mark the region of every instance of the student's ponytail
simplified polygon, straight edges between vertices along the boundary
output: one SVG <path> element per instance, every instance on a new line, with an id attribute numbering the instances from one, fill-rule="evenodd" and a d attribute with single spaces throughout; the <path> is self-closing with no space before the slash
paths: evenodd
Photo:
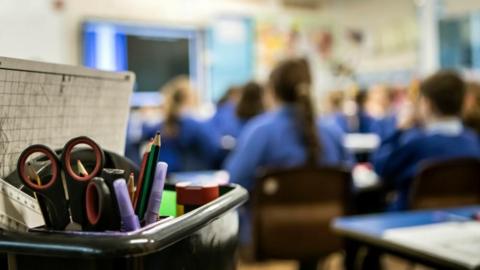
<path id="1" fill-rule="evenodd" d="M 321 147 L 318 140 L 318 135 L 317 133 L 315 116 L 313 106 L 311 100 L 309 85 L 305 84 L 301 84 L 297 86 L 297 97 L 295 107 L 298 122 L 300 127 L 302 131 L 302 136 L 306 146 L 307 160 L 307 165 L 314 165 L 318 164 Z"/>
<path id="2" fill-rule="evenodd" d="M 305 148 L 307 157 L 306 161 L 307 165 L 313 166 L 317 165 L 320 159 L 320 155 L 322 148 L 318 138 L 315 116 L 311 96 L 311 76 L 306 59 L 291 59 L 282 62 L 275 68 L 271 75 L 270 80 L 272 86 L 278 99 L 288 104 L 293 106 L 295 112 L 296 122 L 301 133 Z"/>

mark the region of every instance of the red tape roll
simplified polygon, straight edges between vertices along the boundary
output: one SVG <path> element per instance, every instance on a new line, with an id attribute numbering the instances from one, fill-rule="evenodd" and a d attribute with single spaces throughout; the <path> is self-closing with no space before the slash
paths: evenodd
<path id="1" fill-rule="evenodd" d="M 214 200 L 219 197 L 219 188 L 218 184 L 198 184 L 187 182 L 183 182 L 176 185 L 177 199 L 177 204 L 186 205 L 197 205 L 197 206 L 206 204 Z"/>

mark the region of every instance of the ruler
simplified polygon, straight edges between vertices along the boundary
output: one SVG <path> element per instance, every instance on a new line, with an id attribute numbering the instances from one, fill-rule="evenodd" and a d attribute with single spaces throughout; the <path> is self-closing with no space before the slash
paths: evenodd
<path id="1" fill-rule="evenodd" d="M 28 228 L 31 228 L 44 225 L 44 220 L 40 208 L 36 199 L 25 193 L 2 179 L 0 179 L 0 228 L 5 230 L 22 231 L 27 231 Z"/>

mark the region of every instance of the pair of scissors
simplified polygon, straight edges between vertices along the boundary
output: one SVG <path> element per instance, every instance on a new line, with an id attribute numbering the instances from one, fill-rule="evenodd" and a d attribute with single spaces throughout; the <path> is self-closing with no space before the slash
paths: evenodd
<path id="1" fill-rule="evenodd" d="M 87 224 L 86 211 L 85 191 L 88 184 L 94 177 L 100 175 L 105 163 L 105 154 L 98 144 L 90 138 L 84 136 L 80 136 L 72 139 L 66 143 L 60 154 L 56 153 L 47 146 L 40 144 L 31 145 L 22 152 L 18 160 L 17 167 L 17 171 L 21 180 L 29 189 L 37 194 L 46 226 L 58 230 L 62 230 L 70 224 L 77 223 L 83 226 Z M 78 168 L 78 174 L 74 169 L 75 158 L 83 155 L 83 159 L 88 153 L 88 160 L 90 172 L 86 171 L 85 168 Z M 81 164 L 80 159 L 77 159 L 77 164 Z M 89 147 L 78 147 L 85 145 Z"/>

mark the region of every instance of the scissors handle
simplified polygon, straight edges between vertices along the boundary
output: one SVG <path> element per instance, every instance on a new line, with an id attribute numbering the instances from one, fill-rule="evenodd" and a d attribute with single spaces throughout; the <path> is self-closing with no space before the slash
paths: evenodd
<path id="1" fill-rule="evenodd" d="M 85 208 L 88 222 L 86 226 L 87 230 L 97 231 L 101 231 L 105 230 L 109 228 L 112 221 L 113 215 L 112 209 L 113 205 L 112 196 L 115 196 L 111 192 L 108 186 L 105 182 L 103 178 L 97 177 L 90 181 L 87 187 L 85 195 Z"/>
<path id="2" fill-rule="evenodd" d="M 26 187 L 37 194 L 37 198 L 41 207 L 42 212 L 46 225 L 59 230 L 64 229 L 69 222 L 68 205 L 65 196 L 65 192 L 61 178 L 60 163 L 57 155 L 51 149 L 44 145 L 36 144 L 28 147 L 21 153 L 17 165 L 17 172 L 21 181 L 25 184 Z M 47 163 L 41 173 L 33 172 L 27 172 L 30 168 L 29 162 L 40 162 Z M 34 157 L 37 154 L 41 154 L 40 156 Z"/>
<path id="3" fill-rule="evenodd" d="M 85 209 L 85 194 L 88 183 L 96 176 L 100 175 L 105 163 L 105 156 L 104 152 L 98 144 L 87 136 L 81 136 L 69 140 L 64 146 L 61 158 L 63 166 L 63 170 L 65 173 L 67 189 L 68 189 L 70 209 L 71 210 L 72 220 L 84 226 L 87 224 L 87 221 Z M 75 157 L 82 156 L 81 160 L 86 164 L 93 164 L 93 169 L 86 175 L 78 175 L 72 167 L 72 162 Z M 76 151 L 80 148 L 74 148 L 80 145 L 86 145 L 90 148 L 82 148 L 81 151 Z M 82 151 L 86 151 L 88 155 L 82 155 Z"/>
<path id="4" fill-rule="evenodd" d="M 100 174 L 104 166 L 105 162 L 105 156 L 104 152 L 100 146 L 96 142 L 90 138 L 86 136 L 82 136 L 73 138 L 66 143 L 63 149 L 61 159 L 63 164 L 63 168 L 68 177 L 69 177 L 76 181 L 87 181 L 87 182 Z M 73 170 L 72 163 L 72 158 L 75 147 L 83 144 L 88 145 L 91 149 L 94 155 L 95 161 L 94 159 L 95 164 L 92 171 L 86 175 L 79 175 Z"/>

